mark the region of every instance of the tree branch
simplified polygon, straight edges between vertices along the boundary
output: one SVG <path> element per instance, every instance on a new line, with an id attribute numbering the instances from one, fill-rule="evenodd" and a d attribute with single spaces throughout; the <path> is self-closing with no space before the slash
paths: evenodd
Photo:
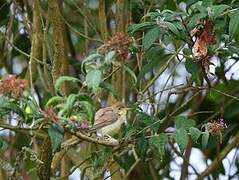
<path id="1" fill-rule="evenodd" d="M 230 144 L 227 145 L 219 155 L 218 157 L 214 159 L 212 163 L 201 173 L 198 179 L 201 180 L 202 180 L 216 169 L 220 163 L 219 162 L 223 160 L 232 149 L 238 146 L 239 146 L 239 132 L 238 132 Z"/>

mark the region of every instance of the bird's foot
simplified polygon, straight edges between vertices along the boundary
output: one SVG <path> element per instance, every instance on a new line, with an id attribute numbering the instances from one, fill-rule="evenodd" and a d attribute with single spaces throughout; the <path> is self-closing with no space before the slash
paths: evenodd
<path id="1" fill-rule="evenodd" d="M 111 142 L 114 143 L 118 143 L 118 140 L 114 138 L 109 135 L 105 135 L 106 139 L 105 137 L 106 140 Z"/>

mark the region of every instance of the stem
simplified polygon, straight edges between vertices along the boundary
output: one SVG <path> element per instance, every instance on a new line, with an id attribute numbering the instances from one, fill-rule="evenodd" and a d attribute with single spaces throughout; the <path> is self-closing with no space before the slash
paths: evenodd
<path id="1" fill-rule="evenodd" d="M 232 149 L 238 146 L 239 146 L 239 131 L 233 139 L 232 142 L 228 144 L 218 156 L 219 157 L 216 157 L 213 161 L 200 175 L 198 179 L 201 180 L 202 180 L 216 169 L 220 164 L 219 162 L 223 160 Z"/>
<path id="2" fill-rule="evenodd" d="M 105 0 L 99 0 L 99 16 L 100 22 L 99 20 L 100 26 L 100 31 L 103 41 L 106 42 L 109 36 L 109 34 L 107 26 L 106 8 L 105 7 L 106 3 L 105 5 Z"/>

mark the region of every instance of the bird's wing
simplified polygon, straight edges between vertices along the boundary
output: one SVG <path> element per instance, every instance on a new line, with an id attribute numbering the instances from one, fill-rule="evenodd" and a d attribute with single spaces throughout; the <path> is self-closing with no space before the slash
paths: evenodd
<path id="1" fill-rule="evenodd" d="M 110 107 L 106 107 L 108 108 L 104 108 L 97 111 L 95 115 L 95 122 L 91 129 L 88 131 L 94 131 L 110 124 L 114 123 L 118 118 L 118 114 L 114 112 L 112 108 Z"/>

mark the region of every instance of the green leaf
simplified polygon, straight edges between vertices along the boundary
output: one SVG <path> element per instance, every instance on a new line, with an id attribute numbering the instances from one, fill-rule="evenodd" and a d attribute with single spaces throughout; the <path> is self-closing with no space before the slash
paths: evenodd
<path id="1" fill-rule="evenodd" d="M 181 152 L 183 155 L 183 153 L 186 148 L 188 141 L 188 135 L 186 130 L 184 129 L 178 129 L 174 132 L 173 137 L 179 146 Z"/>
<path id="2" fill-rule="evenodd" d="M 198 139 L 201 135 L 202 133 L 199 129 L 194 127 L 190 127 L 189 131 L 191 136 L 192 140 L 196 143 Z"/>
<path id="3" fill-rule="evenodd" d="M 6 151 L 9 145 L 8 144 L 1 136 L 0 139 L 0 154 L 2 150 L 2 152 L 5 151 Z"/>
<path id="4" fill-rule="evenodd" d="M 138 139 L 137 137 L 136 147 L 138 150 L 140 155 L 143 157 L 145 156 L 148 149 L 148 142 L 146 138 L 145 138 L 146 136 L 143 132 Z"/>
<path id="5" fill-rule="evenodd" d="M 197 62 L 196 62 L 191 59 L 187 58 L 185 63 L 185 67 L 187 71 L 187 72 L 191 74 L 192 78 L 195 82 L 197 82 L 199 78 L 199 68 Z"/>
<path id="6" fill-rule="evenodd" d="M 149 139 L 149 143 L 150 145 L 155 147 L 157 150 L 161 158 L 164 156 L 165 150 L 166 149 L 164 149 L 167 142 L 168 142 L 168 138 L 166 134 L 162 133 L 157 136 L 154 136 Z"/>
<path id="7" fill-rule="evenodd" d="M 140 124 L 138 125 L 142 128 L 145 128 L 147 125 L 148 127 L 149 125 L 151 130 L 152 129 L 155 133 L 158 131 L 159 127 L 159 122 L 154 125 L 155 126 L 150 126 L 152 123 L 153 123 L 158 120 L 159 119 L 157 119 L 153 116 L 151 116 L 144 112 L 137 111 L 137 119 Z"/>
<path id="8" fill-rule="evenodd" d="M 48 133 L 50 138 L 52 147 L 52 151 L 55 152 L 59 149 L 64 136 L 63 133 L 64 133 L 63 129 L 59 126 L 55 124 L 53 124 L 53 126 L 52 124 L 48 130 Z"/>
<path id="9" fill-rule="evenodd" d="M 168 55 L 164 53 L 164 49 L 159 48 L 159 47 L 156 46 L 151 48 L 146 52 L 144 59 L 145 58 L 146 61 L 148 61 L 148 63 L 144 65 L 143 65 L 142 69 L 139 74 L 138 76 L 138 82 L 140 82 L 139 80 L 141 80 L 145 75 L 147 73 L 162 66 L 166 63 L 168 59 L 167 58 L 171 55 Z"/>
<path id="10" fill-rule="evenodd" d="M 229 30 L 229 34 L 231 38 L 235 37 L 239 35 L 239 19 L 238 21 L 239 13 L 239 9 L 230 15 Z"/>
<path id="11" fill-rule="evenodd" d="M 223 4 L 219 4 L 221 5 L 216 5 L 211 7 L 212 9 L 213 17 L 214 19 L 221 15 L 224 11 L 230 7 L 230 6 Z"/>
<path id="12" fill-rule="evenodd" d="M 88 57 L 83 60 L 82 64 L 86 63 L 87 62 L 92 61 L 98 58 L 102 58 L 103 56 L 103 55 L 96 53 L 94 54 L 92 54 L 88 56 Z"/>
<path id="13" fill-rule="evenodd" d="M 130 140 L 131 136 L 132 136 L 137 132 L 135 128 L 130 126 L 130 127 L 127 128 L 126 131 L 124 138 L 127 140 Z"/>
<path id="14" fill-rule="evenodd" d="M 89 55 L 82 63 L 81 68 L 81 72 L 83 72 L 84 74 L 85 70 L 87 74 L 90 70 L 95 69 L 96 65 L 95 63 L 98 62 L 95 60 L 101 59 L 105 56 L 102 55 L 97 53 L 96 53 Z"/>
<path id="15" fill-rule="evenodd" d="M 202 147 L 204 150 L 207 146 L 209 138 L 209 133 L 207 129 L 204 133 L 203 131 L 202 140 Z"/>
<path id="16" fill-rule="evenodd" d="M 81 102 L 80 102 L 86 115 L 87 115 L 87 119 L 93 124 L 94 122 L 94 118 L 95 110 L 93 104 L 89 101 L 83 101 Z"/>
<path id="17" fill-rule="evenodd" d="M 132 34 L 133 34 L 138 31 L 140 30 L 144 30 L 145 29 L 153 26 L 156 25 L 156 22 L 145 22 L 138 24 L 134 24 L 130 25 L 128 31 Z"/>
<path id="18" fill-rule="evenodd" d="M 169 30 L 175 34 L 175 35 L 180 36 L 180 33 L 176 26 L 172 23 L 170 22 L 166 22 L 165 20 L 165 23 Z"/>
<path id="19" fill-rule="evenodd" d="M 110 64 L 111 64 L 114 59 L 114 57 L 116 53 L 115 51 L 111 51 L 109 52 L 105 55 L 104 62 L 109 65 Z"/>
<path id="20" fill-rule="evenodd" d="M 115 98 L 117 95 L 117 94 L 114 89 L 111 83 L 110 83 L 103 81 L 102 81 L 99 86 L 104 89 L 105 89 L 111 93 L 112 93 L 112 94 Z"/>
<path id="21" fill-rule="evenodd" d="M 66 102 L 63 107 L 63 109 L 59 112 L 59 116 L 62 116 L 63 115 L 67 117 L 68 116 L 71 114 L 72 110 L 76 100 L 77 100 L 77 95 L 75 94 L 71 94 L 67 97 Z"/>
<path id="22" fill-rule="evenodd" d="M 208 7 L 213 5 L 211 4 L 213 4 L 215 0 L 203 0 L 201 6 Z"/>
<path id="23" fill-rule="evenodd" d="M 199 13 L 192 15 L 192 16 L 189 21 L 188 25 L 190 29 L 194 28 L 198 23 L 197 22 L 201 20 L 201 19 L 206 17 L 207 15 L 207 13 Z"/>
<path id="24" fill-rule="evenodd" d="M 87 73 L 86 78 L 87 85 L 88 87 L 93 89 L 94 92 L 96 92 L 102 80 L 102 74 L 100 70 L 96 69 L 93 69 L 91 70 Z"/>
<path id="25" fill-rule="evenodd" d="M 207 13 L 207 7 L 197 4 L 196 3 L 195 8 L 201 13 Z"/>
<path id="26" fill-rule="evenodd" d="M 135 74 L 128 66 L 124 65 L 122 66 L 124 70 L 128 73 L 129 73 L 129 74 L 132 78 L 134 82 L 135 85 L 137 82 L 137 78 Z"/>
<path id="27" fill-rule="evenodd" d="M 189 128 L 195 126 L 195 121 L 192 119 L 188 119 L 187 117 L 181 116 L 177 116 L 175 119 L 175 123 L 176 129 L 180 129 L 189 130 Z"/>
<path id="28" fill-rule="evenodd" d="M 80 80 L 74 77 L 66 76 L 62 76 L 58 78 L 55 83 L 54 87 L 55 91 L 61 93 L 60 91 L 61 87 L 65 81 L 76 82 L 80 82 Z"/>
<path id="29" fill-rule="evenodd" d="M 145 50 L 151 47 L 154 42 L 158 39 L 160 34 L 159 29 L 159 27 L 156 27 L 148 31 L 145 35 L 143 39 L 142 44 Z"/>
<path id="30" fill-rule="evenodd" d="M 5 115 L 11 113 L 9 112 L 13 112 L 19 115 L 20 117 L 25 118 L 25 114 L 23 110 L 21 109 L 17 103 L 18 102 L 13 101 L 10 99 L 4 97 L 0 97 L 0 115 Z"/>
<path id="31" fill-rule="evenodd" d="M 94 163 L 94 167 L 98 167 L 103 166 L 106 161 L 109 160 L 112 155 L 112 148 L 110 147 L 106 147 L 104 150 L 99 152 L 96 156 Z"/>
<path id="32" fill-rule="evenodd" d="M 64 97 L 58 96 L 54 96 L 50 98 L 47 102 L 45 106 L 45 107 L 50 106 L 52 106 L 50 105 L 54 106 L 65 99 Z"/>

